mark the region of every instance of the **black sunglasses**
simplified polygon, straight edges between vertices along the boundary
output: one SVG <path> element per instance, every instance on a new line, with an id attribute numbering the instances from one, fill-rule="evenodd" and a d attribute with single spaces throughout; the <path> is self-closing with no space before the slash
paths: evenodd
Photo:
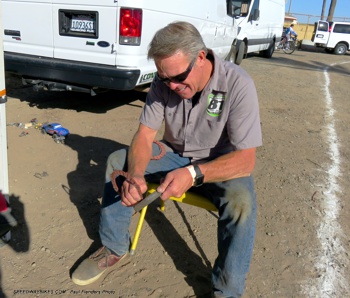
<path id="1" fill-rule="evenodd" d="M 159 76 L 158 72 L 156 73 L 157 79 L 165 83 L 166 84 L 170 84 L 170 82 L 177 83 L 181 83 L 186 80 L 192 69 L 197 57 L 196 58 L 192 60 L 192 61 L 188 67 L 184 72 L 172 77 L 167 78 L 163 78 Z"/>

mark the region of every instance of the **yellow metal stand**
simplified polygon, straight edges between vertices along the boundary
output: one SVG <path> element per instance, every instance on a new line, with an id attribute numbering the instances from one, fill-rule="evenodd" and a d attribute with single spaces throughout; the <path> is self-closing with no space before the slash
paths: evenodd
<path id="1" fill-rule="evenodd" d="M 171 200 L 187 204 L 208 210 L 213 211 L 219 211 L 216 207 L 211 201 L 204 197 L 195 193 L 185 192 L 180 198 L 172 197 L 168 198 Z M 130 249 L 130 253 L 132 256 L 135 252 L 141 232 L 144 221 L 148 206 L 146 206 L 141 210 L 140 215 L 134 236 Z M 158 185 L 154 184 L 148 184 L 148 194 L 152 193 L 157 190 Z M 164 201 L 160 199 L 160 210 L 164 212 L 165 208 Z"/>

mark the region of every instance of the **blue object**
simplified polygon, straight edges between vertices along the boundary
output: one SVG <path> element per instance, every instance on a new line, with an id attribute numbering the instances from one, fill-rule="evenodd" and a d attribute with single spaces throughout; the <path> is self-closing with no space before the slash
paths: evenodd
<path id="1" fill-rule="evenodd" d="M 49 124 L 44 124 L 42 127 L 43 130 L 48 134 L 52 135 L 56 134 L 60 136 L 66 136 L 69 134 L 69 130 L 63 127 L 62 126 L 61 124 L 57 123 L 51 123 Z"/>
<path id="2" fill-rule="evenodd" d="M 64 139 L 69 135 L 69 130 L 63 127 L 62 126 L 61 124 L 57 123 L 50 123 L 48 124 L 44 124 L 42 127 L 42 132 L 51 135 L 56 142 L 57 143 L 64 143 Z"/>

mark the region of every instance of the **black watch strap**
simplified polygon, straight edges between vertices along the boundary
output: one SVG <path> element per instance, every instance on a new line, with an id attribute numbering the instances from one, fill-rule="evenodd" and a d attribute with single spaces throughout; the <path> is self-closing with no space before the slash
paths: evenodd
<path id="1" fill-rule="evenodd" d="M 201 171 L 198 165 L 193 165 L 194 169 L 196 173 L 196 176 L 194 180 L 194 186 L 201 186 L 203 184 L 204 180 L 204 176 Z"/>

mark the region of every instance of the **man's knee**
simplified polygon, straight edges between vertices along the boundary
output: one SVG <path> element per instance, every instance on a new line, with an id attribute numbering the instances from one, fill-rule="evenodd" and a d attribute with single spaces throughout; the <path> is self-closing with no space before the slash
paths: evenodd
<path id="1" fill-rule="evenodd" d="M 123 170 L 125 166 L 126 163 L 127 151 L 126 149 L 120 149 L 110 154 L 107 160 L 106 177 L 106 182 L 110 182 L 111 181 L 110 177 L 112 173 L 115 169 Z"/>
<path id="2" fill-rule="evenodd" d="M 229 214 L 233 219 L 234 222 L 238 224 L 243 224 L 246 220 L 251 214 L 254 206 L 255 196 L 254 192 L 244 183 L 235 183 L 234 186 L 227 189 L 226 190 L 225 196 L 227 200 L 227 204 L 226 209 Z"/>

